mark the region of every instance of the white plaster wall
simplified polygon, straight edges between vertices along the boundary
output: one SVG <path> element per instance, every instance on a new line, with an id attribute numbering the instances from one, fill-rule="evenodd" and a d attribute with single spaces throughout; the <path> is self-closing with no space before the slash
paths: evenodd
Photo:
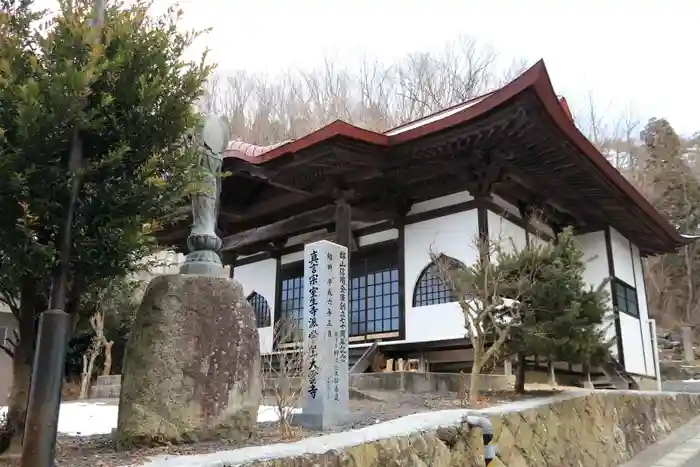
<path id="1" fill-rule="evenodd" d="M 282 256 L 281 259 L 281 264 L 287 264 L 302 261 L 304 257 L 304 253 L 303 251 L 299 251 L 299 252 L 290 253 Z"/>
<path id="2" fill-rule="evenodd" d="M 498 214 L 488 211 L 487 213 L 489 237 L 491 242 L 500 242 L 501 247 L 506 251 L 511 253 L 515 247 L 515 252 L 527 248 L 525 230 L 519 226 L 509 221 Z"/>
<path id="3" fill-rule="evenodd" d="M 605 234 L 603 230 L 582 235 L 576 236 L 584 255 L 583 259 L 585 264 L 584 279 L 590 286 L 597 288 L 610 275 L 606 249 Z M 612 303 L 611 286 L 609 282 L 604 288 L 608 293 L 608 303 L 610 310 L 605 320 L 606 336 L 613 339 L 616 335 L 614 319 L 614 314 L 612 310 Z M 610 351 L 617 359 L 617 349 L 614 345 Z"/>
<path id="4" fill-rule="evenodd" d="M 630 242 L 622 235 L 614 229 L 610 227 L 610 233 L 613 258 L 613 268 L 615 277 L 632 286 L 635 286 L 635 281 Z"/>
<path id="5" fill-rule="evenodd" d="M 416 342 L 453 339 L 465 337 L 464 319 L 460 306 L 456 303 L 451 303 L 413 308 L 413 298 L 414 288 L 420 274 L 430 261 L 430 252 L 441 253 L 459 260 L 468 265 L 476 261 L 478 253 L 473 240 L 478 233 L 478 219 L 476 210 L 471 210 L 405 226 L 404 238 L 405 258 L 404 268 L 405 272 L 405 286 L 406 342 Z"/>
<path id="6" fill-rule="evenodd" d="M 540 232 L 541 232 L 547 235 L 551 238 L 555 238 L 555 234 L 553 228 L 547 224 L 541 221 L 537 217 L 533 217 L 529 219 L 530 225 L 531 225 Z"/>
<path id="7" fill-rule="evenodd" d="M 646 369 L 646 374 L 652 376 L 656 376 L 656 371 L 654 361 L 658 356 L 652 344 L 650 328 L 648 323 L 649 311 L 645 287 L 643 266 L 638 247 L 632 243 L 632 255 L 635 279 L 635 286 L 636 286 L 640 317 L 642 324 L 642 337 L 644 350 Z"/>
<path id="8" fill-rule="evenodd" d="M 383 231 L 374 233 L 361 236 L 357 239 L 358 246 L 362 247 L 381 242 L 397 239 L 399 235 L 398 229 L 391 229 Z"/>
<path id="9" fill-rule="evenodd" d="M 626 371 L 637 374 L 643 375 L 647 374 L 647 370 L 645 362 L 645 356 L 643 350 L 643 341 L 640 332 L 640 322 L 639 320 L 624 313 L 619 313 L 623 345 L 624 359 L 624 363 Z"/>
<path id="10" fill-rule="evenodd" d="M 504 199 L 492 193 L 491 197 L 492 201 L 497 205 L 512 214 L 520 218 L 522 218 L 520 211 L 517 207 Z"/>
<path id="11" fill-rule="evenodd" d="M 472 200 L 473 198 L 468 191 L 462 191 L 445 196 L 428 200 L 413 204 L 407 215 L 409 216 L 420 213 L 429 211 L 448 206 L 453 205 Z"/>
<path id="12" fill-rule="evenodd" d="M 549 241 L 545 240 L 538 236 L 534 234 L 530 233 L 529 237 L 531 244 L 533 247 L 544 246 L 550 243 Z"/>
<path id="13" fill-rule="evenodd" d="M 276 300 L 276 277 L 277 267 L 275 259 L 268 259 L 241 266 L 234 267 L 234 278 L 240 282 L 246 296 L 255 291 L 266 299 L 270 308 L 272 326 L 260 328 L 258 329 L 261 353 L 266 354 L 272 352 L 273 346 L 273 339 L 274 315 Z"/>

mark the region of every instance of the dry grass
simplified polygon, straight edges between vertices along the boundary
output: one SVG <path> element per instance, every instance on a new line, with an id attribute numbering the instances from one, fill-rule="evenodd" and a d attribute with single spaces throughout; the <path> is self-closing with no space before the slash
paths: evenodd
<path id="1" fill-rule="evenodd" d="M 293 349 L 263 356 L 263 393 L 270 397 L 273 405 L 280 416 L 278 426 L 281 436 L 287 439 L 298 438 L 298 434 L 291 424 L 294 409 L 298 407 L 303 395 L 303 353 L 297 349 Z M 299 335 L 293 327 L 280 320 L 274 324 L 274 338 L 276 342 L 287 342 Z"/>
<path id="2" fill-rule="evenodd" d="M 70 381 L 66 381 L 63 386 L 62 393 L 62 401 L 71 401 L 79 399 L 81 390 L 81 386 L 80 382 Z"/>

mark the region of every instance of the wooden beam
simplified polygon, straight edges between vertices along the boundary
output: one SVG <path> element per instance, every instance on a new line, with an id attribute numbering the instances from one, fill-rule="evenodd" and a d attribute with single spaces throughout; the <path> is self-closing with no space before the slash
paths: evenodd
<path id="1" fill-rule="evenodd" d="M 246 209 L 238 210 L 233 209 L 229 206 L 222 204 L 220 214 L 225 212 L 232 216 L 237 216 L 247 217 L 253 215 L 258 216 L 283 209 L 289 206 L 307 201 L 313 198 L 313 196 L 299 193 L 293 193 L 282 196 L 278 196 L 259 202 L 255 201 L 247 205 Z"/>
<path id="2" fill-rule="evenodd" d="M 309 194 L 308 192 L 286 184 L 273 180 L 282 173 L 279 169 L 270 169 L 252 164 L 241 159 L 235 158 L 227 158 L 224 162 L 225 168 L 227 172 L 235 173 L 238 176 L 261 181 L 268 185 L 273 186 L 292 192 L 304 194 Z"/>
<path id="3" fill-rule="evenodd" d="M 560 205 L 561 195 L 548 192 L 541 187 L 537 187 L 533 184 L 514 174 L 509 174 L 508 178 L 519 186 L 517 195 L 507 196 L 512 197 L 517 196 L 521 201 L 527 204 L 531 211 L 540 211 L 550 222 L 577 227 L 585 227 L 587 224 L 585 220 L 597 217 L 596 214 L 587 210 L 584 204 L 580 204 L 573 208 L 565 208 Z"/>
<path id="4" fill-rule="evenodd" d="M 335 206 L 326 206 L 321 208 L 290 217 L 290 218 L 264 226 L 248 230 L 227 236 L 223 240 L 222 251 L 232 250 L 256 243 L 270 241 L 280 237 L 292 235 L 299 232 L 312 227 L 321 227 L 331 222 L 335 213 Z"/>
<path id="5" fill-rule="evenodd" d="M 237 174 L 246 178 L 264 181 L 265 184 L 285 190 L 291 192 L 304 195 L 312 195 L 309 191 L 297 188 L 293 186 L 286 184 L 277 182 L 271 177 L 273 176 L 268 177 L 263 175 L 250 174 L 245 172 L 241 172 Z"/>
<path id="6" fill-rule="evenodd" d="M 336 202 L 335 215 L 335 234 L 337 243 L 348 248 L 348 257 L 353 248 L 354 239 L 351 227 L 352 213 L 352 209 L 345 198 L 341 198 Z M 348 265 L 350 260 L 348 259 Z"/>
<path id="7" fill-rule="evenodd" d="M 333 205 L 328 205 L 323 207 L 292 216 L 286 219 L 267 225 L 250 229 L 224 237 L 222 251 L 237 250 L 257 244 L 261 245 L 304 232 L 310 231 L 333 225 L 338 207 Z M 367 211 L 362 209 L 353 209 L 353 219 L 360 222 L 378 222 L 391 217 L 388 212 Z M 345 246 L 352 248 L 352 239 Z M 350 208 L 346 202 L 347 208 L 342 206 L 341 211 Z M 342 224 L 341 228 L 346 229 Z"/>

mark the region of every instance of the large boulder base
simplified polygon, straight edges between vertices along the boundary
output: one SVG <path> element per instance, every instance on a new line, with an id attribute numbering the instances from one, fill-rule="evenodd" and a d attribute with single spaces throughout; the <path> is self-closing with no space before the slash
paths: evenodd
<path id="1" fill-rule="evenodd" d="M 261 396 L 261 360 L 258 337 L 253 311 L 237 281 L 228 278 L 180 275 L 154 277 L 148 286 L 137 314 L 132 333 L 126 348 L 119 407 L 117 438 L 119 445 L 124 448 L 139 445 L 188 442 L 219 438 L 236 440 L 248 438 L 255 427 Z"/>

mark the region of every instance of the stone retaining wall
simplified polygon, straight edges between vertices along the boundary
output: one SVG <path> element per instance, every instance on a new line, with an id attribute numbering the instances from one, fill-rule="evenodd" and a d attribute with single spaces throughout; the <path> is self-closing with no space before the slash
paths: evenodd
<path id="1" fill-rule="evenodd" d="M 259 467 L 414 467 L 483 466 L 483 446 L 479 429 L 470 427 L 466 416 L 487 416 L 492 421 L 499 454 L 504 465 L 511 467 L 540 467 L 548 465 L 562 467 L 603 467 L 619 465 L 700 413 L 700 394 L 656 393 L 636 391 L 576 391 L 563 396 L 476 411 L 454 410 L 418 414 L 356 430 L 307 439 L 295 443 L 261 446 L 220 453 L 189 457 L 186 464 L 193 467 L 236 466 Z M 149 462 L 150 467 L 167 467 L 184 464 L 182 458 L 162 459 Z"/>
<path id="2" fill-rule="evenodd" d="M 121 375 L 112 375 L 108 376 L 98 376 L 95 384 L 90 389 L 90 398 L 118 398 L 121 390 Z"/>
<path id="3" fill-rule="evenodd" d="M 359 390 L 393 390 L 414 393 L 423 393 L 427 392 L 436 393 L 459 392 L 462 384 L 469 388 L 469 375 L 454 373 L 435 373 L 405 372 L 372 373 L 354 374 L 349 375 L 349 383 L 352 388 Z M 107 377 L 101 376 L 97 378 L 97 383 L 91 387 L 90 398 L 108 398 L 119 397 L 121 379 L 119 375 L 113 375 Z M 509 390 L 513 388 L 515 377 L 502 375 L 480 375 L 480 381 L 481 389 L 485 391 L 496 391 Z M 274 384 L 274 378 L 267 378 L 263 388 L 272 388 Z M 299 386 L 302 381 L 299 377 L 296 382 Z M 295 384 L 294 381 L 286 384 Z"/>
<path id="4" fill-rule="evenodd" d="M 470 378 L 469 374 L 449 373 L 392 372 L 390 373 L 370 373 L 351 375 L 350 382 L 351 386 L 360 390 L 394 390 L 412 393 L 424 393 L 429 392 L 438 394 L 451 392 L 456 393 L 462 389 L 468 389 Z M 480 375 L 479 380 L 481 391 L 498 391 L 509 390 L 513 388 L 515 380 L 515 376 L 497 375 Z"/>

